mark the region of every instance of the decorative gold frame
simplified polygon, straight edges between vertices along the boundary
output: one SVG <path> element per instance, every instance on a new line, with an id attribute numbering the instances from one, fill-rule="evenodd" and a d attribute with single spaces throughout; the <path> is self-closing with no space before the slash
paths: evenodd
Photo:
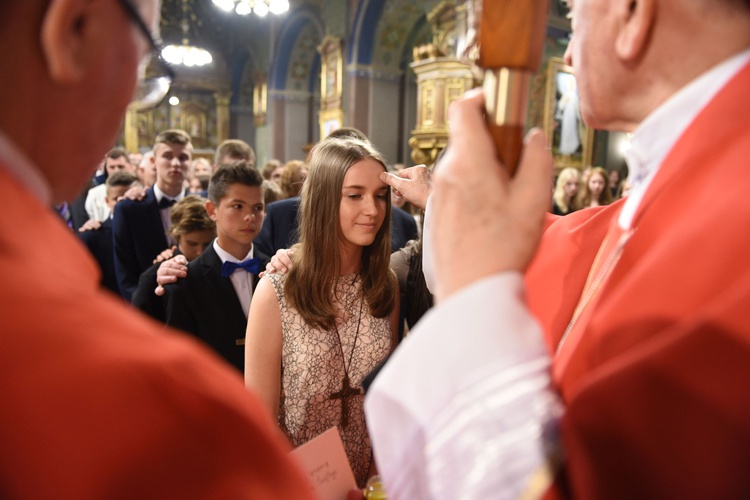
<path id="1" fill-rule="evenodd" d="M 548 143 L 554 158 L 555 166 L 558 171 L 567 167 L 584 168 L 591 164 L 594 136 L 593 129 L 585 125 L 580 114 L 577 88 L 572 68 L 559 58 L 550 58 L 548 62 L 544 115 L 544 129 L 548 139 Z M 566 125 L 575 127 L 576 133 L 572 136 L 568 134 L 563 136 L 563 130 Z M 567 92 L 560 89 L 563 85 L 567 86 Z M 579 144 L 576 148 L 576 139 Z M 566 111 L 571 114 L 565 115 Z"/>
<path id="2" fill-rule="evenodd" d="M 321 139 L 325 138 L 329 133 L 343 125 L 343 109 L 342 105 L 343 87 L 343 56 L 341 39 L 333 36 L 326 36 L 318 47 L 318 51 L 321 55 L 321 105 L 319 114 L 320 134 Z"/>
<path id="3" fill-rule="evenodd" d="M 183 102 L 177 126 L 190 134 L 192 143 L 195 148 L 200 148 L 204 147 L 208 144 L 207 129 L 207 118 L 208 110 L 204 105 L 194 102 Z"/>

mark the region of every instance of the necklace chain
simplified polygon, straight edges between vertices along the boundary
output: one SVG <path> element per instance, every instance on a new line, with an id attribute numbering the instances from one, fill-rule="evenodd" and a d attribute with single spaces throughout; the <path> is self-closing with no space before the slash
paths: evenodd
<path id="1" fill-rule="evenodd" d="M 347 399 L 354 395 L 360 394 L 359 389 L 352 388 L 350 384 L 350 380 L 348 372 L 352 365 L 354 351 L 355 351 L 361 324 L 362 314 L 365 300 L 363 290 L 360 294 L 356 294 L 352 297 L 361 296 L 357 326 L 355 336 L 350 354 L 348 368 L 347 365 L 343 345 L 337 322 L 334 321 L 334 329 L 341 354 L 344 371 L 344 376 L 342 380 L 342 389 L 331 394 L 330 399 L 341 399 L 342 406 L 341 421 L 341 427 L 346 428 L 348 424 L 348 410 Z M 346 315 L 346 310 L 351 308 L 355 299 L 353 297 L 349 304 L 342 304 L 342 312 Z M 359 272 L 351 283 L 353 287 L 359 275 Z"/>

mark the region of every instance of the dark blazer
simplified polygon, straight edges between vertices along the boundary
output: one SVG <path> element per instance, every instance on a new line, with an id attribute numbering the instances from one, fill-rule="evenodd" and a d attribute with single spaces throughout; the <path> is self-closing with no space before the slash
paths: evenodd
<path id="1" fill-rule="evenodd" d="M 221 276 L 222 261 L 211 244 L 201 256 L 188 264 L 187 277 L 165 287 L 166 324 L 194 335 L 206 343 L 243 374 L 244 372 L 244 342 L 247 320 L 230 279 Z M 262 271 L 270 259 L 255 248 L 254 256 L 260 258 Z M 257 285 L 258 277 L 253 278 L 253 291 Z"/>
<path id="2" fill-rule="evenodd" d="M 124 200 L 115 205 L 113 219 L 113 237 L 115 269 L 121 294 L 126 300 L 131 301 L 133 293 L 137 287 L 140 275 L 153 264 L 153 259 L 162 251 L 168 247 L 168 241 L 166 237 L 153 187 L 148 189 L 144 199 L 140 201 Z"/>
<path id="3" fill-rule="evenodd" d="M 101 285 L 119 296 L 120 293 L 115 273 L 113 251 L 112 218 L 108 218 L 107 220 L 103 221 L 99 229 L 76 233 L 79 238 L 85 245 L 96 260 L 102 272 L 101 281 Z"/>
<path id="4" fill-rule="evenodd" d="M 392 247 L 391 251 L 394 252 L 406 246 L 409 240 L 418 239 L 418 233 L 417 224 L 415 218 L 403 210 L 397 207 L 392 207 L 391 226 L 391 241 Z"/>
<path id="5" fill-rule="evenodd" d="M 69 204 L 72 225 L 75 232 L 77 232 L 84 223 L 90 219 L 85 209 L 85 201 L 88 194 L 89 187 L 85 188 L 76 199 Z M 93 182 L 91 182 L 90 187 L 93 187 Z"/>
<path id="6" fill-rule="evenodd" d="M 161 323 L 166 323 L 166 310 L 165 297 L 156 295 L 154 291 L 157 286 L 157 273 L 161 263 L 156 263 L 143 272 L 139 278 L 138 284 L 132 295 L 131 301 L 133 306 Z M 175 250 L 174 256 L 180 255 L 179 250 Z"/>
<path id="7" fill-rule="evenodd" d="M 294 197 L 269 203 L 266 208 L 266 215 L 261 230 L 258 235 L 254 240 L 255 248 L 268 255 L 274 255 L 278 249 L 289 248 L 294 244 L 298 242 L 299 238 L 297 229 L 298 223 L 297 219 L 300 203 L 300 197 Z"/>
<path id="8" fill-rule="evenodd" d="M 277 250 L 290 247 L 299 241 L 298 228 L 298 215 L 300 203 L 300 197 L 294 197 L 270 203 L 266 208 L 266 216 L 261 230 L 254 242 L 256 248 L 268 255 L 274 255 Z M 416 219 L 403 210 L 392 206 L 391 235 L 392 253 L 406 245 L 409 240 L 418 238 Z"/>

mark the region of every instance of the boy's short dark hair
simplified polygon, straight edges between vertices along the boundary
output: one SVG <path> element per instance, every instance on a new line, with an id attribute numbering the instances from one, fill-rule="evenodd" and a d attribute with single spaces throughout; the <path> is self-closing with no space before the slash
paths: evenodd
<path id="1" fill-rule="evenodd" d="M 263 191 L 263 180 L 262 175 L 248 162 L 243 160 L 232 163 L 219 166 L 216 171 L 212 174 L 208 188 L 208 197 L 215 205 L 219 204 L 220 200 L 224 198 L 230 186 L 235 184 L 239 184 L 252 187 L 260 187 Z"/>
<path id="2" fill-rule="evenodd" d="M 178 144 L 185 145 L 191 143 L 191 136 L 186 131 L 178 129 L 169 129 L 161 132 L 156 136 L 153 149 L 156 150 L 156 147 L 160 144 Z"/>
<path id="3" fill-rule="evenodd" d="M 107 177 L 106 184 L 107 188 L 119 186 L 130 186 L 137 181 L 137 176 L 131 172 L 123 171 L 118 171 Z"/>
<path id="4" fill-rule="evenodd" d="M 215 154 L 214 162 L 217 166 L 224 157 L 229 157 L 238 160 L 246 160 L 253 168 L 255 163 L 255 155 L 254 151 L 250 145 L 243 141 L 238 139 L 229 139 L 222 142 L 218 147 Z"/>
<path id="5" fill-rule="evenodd" d="M 128 156 L 127 152 L 122 148 L 113 148 L 106 154 L 105 159 L 117 159 L 123 157 L 127 158 Z"/>
<path id="6" fill-rule="evenodd" d="M 170 232 L 170 236 L 177 240 L 183 235 L 194 231 L 215 230 L 215 222 L 209 217 L 205 205 L 206 199 L 199 196 L 193 195 L 188 195 L 174 205 L 170 212 L 171 225 Z"/>

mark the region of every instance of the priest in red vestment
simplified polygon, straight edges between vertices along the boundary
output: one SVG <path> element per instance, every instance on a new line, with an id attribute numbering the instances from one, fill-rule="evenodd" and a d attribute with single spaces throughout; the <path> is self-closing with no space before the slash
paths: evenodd
<path id="1" fill-rule="evenodd" d="M 159 0 L 25 0 L 0 3 L 0 74 L 0 199 L 3 205 L 0 215 L 0 318 L 0 402 L 0 497 L 17 499 L 170 498 L 250 498 L 255 499 L 312 498 L 310 486 L 288 454 L 291 448 L 256 397 L 245 389 L 241 377 L 198 343 L 174 332 L 164 330 L 100 288 L 95 262 L 50 207 L 75 196 L 115 140 L 126 108 L 136 89 L 139 61 L 156 48 L 150 31 L 158 27 Z"/>
<path id="2" fill-rule="evenodd" d="M 378 467 L 393 498 L 511 498 L 544 495 L 580 498 L 744 498 L 750 496 L 750 393 L 745 386 L 750 379 L 750 165 L 750 2 L 746 0 L 572 0 L 572 38 L 565 57 L 576 73 L 584 119 L 592 127 L 633 132 L 627 158 L 633 189 L 628 197 L 609 206 L 583 210 L 562 218 L 546 216 L 552 162 L 542 133 L 530 133 L 518 173 L 511 180 L 498 164 L 482 118 L 483 95 L 474 91 L 451 108 L 451 144 L 437 171 L 429 203 L 425 266 L 432 269 L 438 302 L 396 352 L 372 386 L 365 405 Z M 388 183 L 407 194 L 413 189 L 407 172 L 405 180 L 389 176 Z"/>

